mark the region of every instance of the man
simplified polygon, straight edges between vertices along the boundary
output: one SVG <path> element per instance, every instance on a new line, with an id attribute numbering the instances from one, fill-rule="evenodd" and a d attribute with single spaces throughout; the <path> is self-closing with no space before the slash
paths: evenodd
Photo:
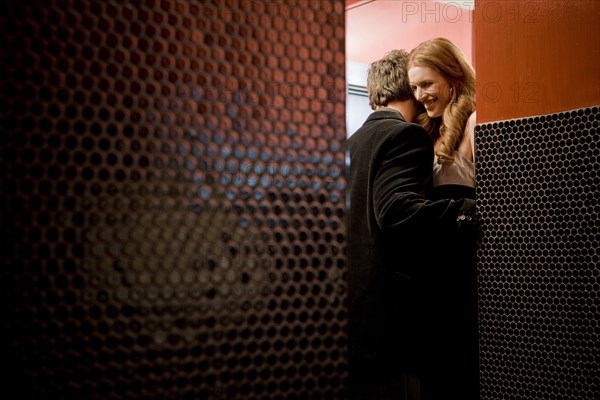
<path id="1" fill-rule="evenodd" d="M 436 268 L 448 268 L 448 265 L 433 265 L 437 229 L 452 229 L 461 221 L 472 219 L 475 203 L 470 199 L 430 201 L 425 199 L 431 189 L 434 152 L 432 142 L 424 128 L 411 122 L 417 114 L 418 106 L 411 91 L 406 74 L 406 51 L 396 50 L 370 65 L 367 82 L 370 104 L 374 111 L 348 141 L 350 160 L 349 176 L 350 204 L 348 212 L 349 234 L 348 248 L 349 264 L 349 396 L 351 400 L 421 400 L 428 390 L 422 385 L 431 385 L 428 370 L 435 357 L 426 347 L 442 333 L 435 324 L 435 303 L 441 301 L 428 288 L 430 280 L 436 277 Z"/>

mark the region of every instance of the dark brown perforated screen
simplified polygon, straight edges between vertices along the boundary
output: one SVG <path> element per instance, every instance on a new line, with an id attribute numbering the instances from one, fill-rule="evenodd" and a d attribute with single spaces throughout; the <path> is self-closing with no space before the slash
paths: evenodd
<path id="1" fill-rule="evenodd" d="M 1 144 L 2 279 L 2 392 L 13 391 L 16 399 L 336 399 L 344 397 L 346 376 L 344 216 L 345 212 L 345 146 L 344 1 L 232 1 L 99 1 L 57 0 L 53 1 L 11 1 L 2 3 Z"/>
<path id="2" fill-rule="evenodd" d="M 54 1 L 3 1 L 0 22 L 2 35 L 0 200 L 1 220 L 1 394 L 3 398 L 70 399 L 342 399 L 346 397 L 345 224 L 344 142 L 345 138 L 344 18 L 343 1 L 157 1 Z M 598 107 L 544 116 L 479 125 L 477 137 L 478 204 L 484 225 L 479 265 L 482 400 L 517 399 L 596 400 L 598 392 L 598 210 Z"/>
<path id="3" fill-rule="evenodd" d="M 599 271 L 599 176 L 600 111 L 598 106 L 542 116 L 484 124 L 477 127 L 477 199 L 484 226 L 484 233 L 479 251 L 479 297 L 482 400 L 527 400 L 531 399 L 580 400 L 598 400 L 600 392 L 599 337 L 600 332 Z"/>

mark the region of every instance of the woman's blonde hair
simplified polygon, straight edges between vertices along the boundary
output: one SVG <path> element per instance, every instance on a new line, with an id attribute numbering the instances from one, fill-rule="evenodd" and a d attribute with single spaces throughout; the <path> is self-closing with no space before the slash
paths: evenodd
<path id="1" fill-rule="evenodd" d="M 468 118 L 475 110 L 475 71 L 457 46 L 447 39 L 443 38 L 436 38 L 420 44 L 410 52 L 407 65 L 408 69 L 415 66 L 431 68 L 444 77 L 450 85 L 451 90 L 449 103 L 445 109 L 441 118 L 431 118 L 425 113 L 421 113 L 417 118 L 417 122 L 425 127 L 430 134 L 434 143 L 435 152 L 441 163 L 450 163 L 455 159 L 453 154 L 463 135 Z"/>

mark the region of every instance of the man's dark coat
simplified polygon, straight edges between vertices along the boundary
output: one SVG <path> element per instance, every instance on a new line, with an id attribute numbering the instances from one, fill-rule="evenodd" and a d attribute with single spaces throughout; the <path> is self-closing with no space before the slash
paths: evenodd
<path id="1" fill-rule="evenodd" d="M 373 112 L 362 126 L 348 140 L 350 198 L 348 212 L 349 236 L 348 240 L 349 328 L 350 393 L 359 386 L 367 387 L 381 380 L 392 381 L 405 372 L 419 373 L 430 360 L 427 349 L 435 348 L 434 335 L 430 330 L 436 328 L 436 315 L 441 308 L 437 306 L 441 300 L 435 294 L 436 279 L 442 278 L 448 266 L 438 265 L 443 258 L 436 254 L 437 232 L 453 228 L 460 212 L 474 207 L 474 200 L 442 200 L 433 202 L 425 199 L 431 189 L 434 151 L 431 139 L 422 126 L 405 122 L 401 114 L 393 109 L 385 108 Z"/>

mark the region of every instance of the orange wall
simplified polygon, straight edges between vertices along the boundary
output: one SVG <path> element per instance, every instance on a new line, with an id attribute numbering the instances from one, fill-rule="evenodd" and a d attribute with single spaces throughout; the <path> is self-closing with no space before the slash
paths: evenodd
<path id="1" fill-rule="evenodd" d="M 477 102 L 478 123 L 546 114 L 600 104 L 600 1 L 596 0 L 537 0 L 519 1 L 477 0 L 474 12 L 473 41 L 473 54 L 478 83 Z"/>

